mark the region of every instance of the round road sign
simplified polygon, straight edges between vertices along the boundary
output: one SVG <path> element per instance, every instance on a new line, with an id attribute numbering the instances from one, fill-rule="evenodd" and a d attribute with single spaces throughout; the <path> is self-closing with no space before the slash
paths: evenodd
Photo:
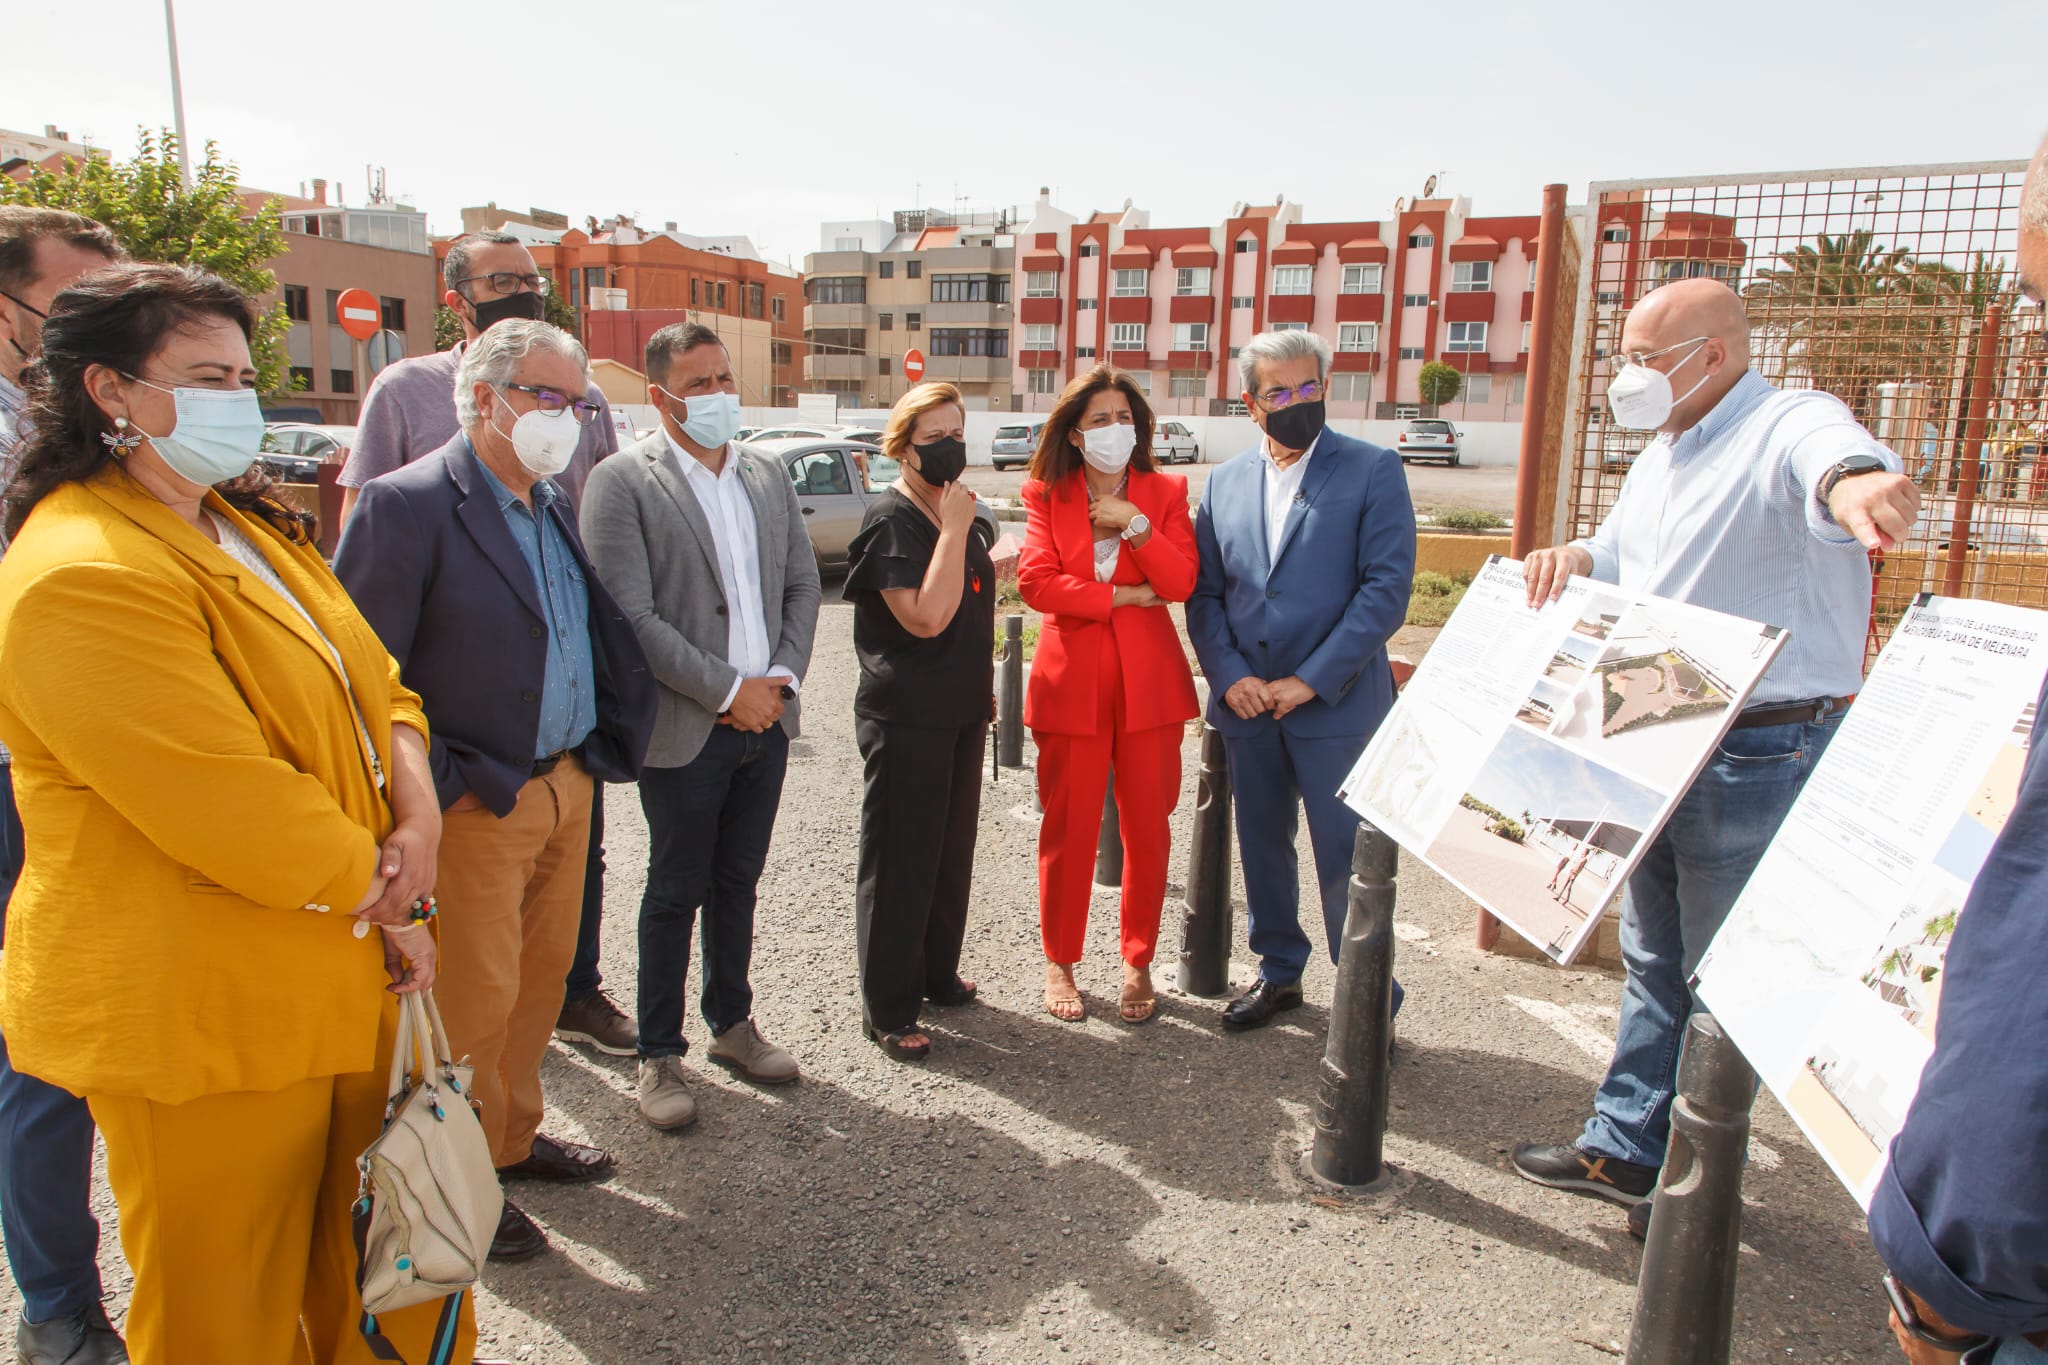
<path id="1" fill-rule="evenodd" d="M 336 299 L 336 322 L 348 336 L 357 341 L 368 341 L 381 327 L 381 313 L 377 299 L 367 291 L 359 288 L 344 290 Z"/>
<path id="2" fill-rule="evenodd" d="M 921 381 L 926 368 L 924 354 L 919 350 L 914 348 L 907 351 L 903 358 L 903 373 L 905 378 L 913 384 Z"/>

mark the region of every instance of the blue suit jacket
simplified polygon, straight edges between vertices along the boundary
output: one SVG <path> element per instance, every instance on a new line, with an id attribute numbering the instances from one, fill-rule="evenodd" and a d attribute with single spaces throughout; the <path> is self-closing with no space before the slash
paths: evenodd
<path id="1" fill-rule="evenodd" d="M 1414 571 L 1416 532 L 1412 504 L 1399 458 L 1393 452 L 1325 429 L 1311 453 L 1298 495 L 1275 547 L 1267 547 L 1262 458 L 1256 447 L 1217 468 L 1207 484 L 1195 524 L 1200 572 L 1186 609 L 1188 632 L 1210 687 L 1209 717 L 1226 735 L 1244 736 L 1274 722 L 1269 714 L 1247 722 L 1222 701 L 1229 687 L 1248 675 L 1271 681 L 1298 675 L 1317 695 L 1278 723 L 1288 732 L 1310 738 L 1371 734 L 1393 703 L 1393 683 L 1385 643 L 1404 622 Z"/>
<path id="2" fill-rule="evenodd" d="M 533 764 L 547 651 L 546 620 L 531 571 L 462 434 L 438 451 L 364 484 L 336 552 L 335 571 L 402 670 L 402 679 L 423 698 L 432 738 L 429 757 L 443 808 L 471 791 L 501 818 L 510 812 Z M 595 673 L 597 725 L 580 748 L 584 764 L 599 780 L 636 781 L 653 731 L 656 686 L 634 631 L 588 561 L 564 499 L 548 508 L 581 567 L 590 600 L 589 624 Z"/>

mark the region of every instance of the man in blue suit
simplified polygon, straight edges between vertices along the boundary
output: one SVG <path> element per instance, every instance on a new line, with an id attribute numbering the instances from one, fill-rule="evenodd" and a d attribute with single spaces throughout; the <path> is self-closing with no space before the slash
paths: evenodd
<path id="1" fill-rule="evenodd" d="M 1224 735 L 1249 907 L 1251 949 L 1260 957 L 1260 979 L 1222 1015 L 1226 1029 L 1256 1028 L 1303 1001 L 1299 982 L 1312 947 L 1299 923 L 1296 801 L 1306 810 L 1332 961 L 1340 945 L 1356 820 L 1336 792 L 1393 702 L 1394 686 L 1385 644 L 1406 618 L 1416 551 L 1415 519 L 1403 469 L 1395 453 L 1325 428 L 1325 402 L 1331 347 L 1305 330 L 1256 335 L 1240 352 L 1243 399 L 1264 435 L 1260 445 L 1217 468 L 1207 486 L 1196 521 L 1200 574 L 1186 609 L 1188 631 L 1210 687 L 1209 718 Z"/>

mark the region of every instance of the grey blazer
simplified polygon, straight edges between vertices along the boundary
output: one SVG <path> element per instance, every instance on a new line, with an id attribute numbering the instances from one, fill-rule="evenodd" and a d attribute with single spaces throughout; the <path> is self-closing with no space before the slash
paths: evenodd
<path id="1" fill-rule="evenodd" d="M 704 509 L 679 469 L 665 432 L 658 430 L 646 439 L 627 446 L 592 469 L 581 500 L 580 530 L 596 574 L 630 621 L 660 687 L 656 724 L 645 764 L 657 767 L 682 767 L 697 756 L 716 722 L 718 709 L 740 675 L 726 660 L 731 626 L 712 532 Z M 755 514 L 766 633 L 771 647 L 771 663 L 804 678 L 811 655 L 821 595 L 818 569 L 792 482 L 779 463 L 736 445 L 731 448 Z M 799 733 L 799 702 L 789 701 L 780 724 L 792 739 Z"/>

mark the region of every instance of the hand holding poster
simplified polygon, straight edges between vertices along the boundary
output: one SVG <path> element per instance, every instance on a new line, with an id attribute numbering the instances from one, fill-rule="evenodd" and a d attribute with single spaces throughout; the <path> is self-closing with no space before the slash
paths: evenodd
<path id="1" fill-rule="evenodd" d="M 1558 601 L 1530 609 L 1520 563 L 1494 556 L 1483 568 L 1340 790 L 1347 803 L 1556 960 L 1570 963 L 1781 647 L 1780 629 L 1574 577 Z"/>
<path id="2" fill-rule="evenodd" d="M 1836 1174 L 1867 1207 L 1931 1051 L 1943 984 L 1946 949 L 1978 870 L 2012 806 L 2035 722 L 2035 703 L 2048 662 L 2048 614 L 2002 604 L 1923 597 L 1902 619 L 1853 705 L 1697 971 L 1699 993 Z"/>

